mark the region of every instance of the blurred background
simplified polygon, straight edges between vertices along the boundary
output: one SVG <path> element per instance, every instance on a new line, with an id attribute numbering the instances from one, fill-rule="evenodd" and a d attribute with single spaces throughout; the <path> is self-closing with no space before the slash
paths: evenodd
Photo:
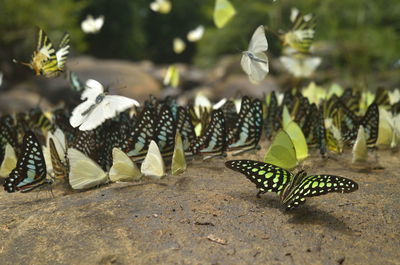
<path id="1" fill-rule="evenodd" d="M 82 79 L 93 78 L 109 86 L 116 88 L 118 93 L 142 99 L 150 93 L 160 96 L 176 92 L 163 88 L 162 81 L 167 65 L 178 64 L 181 71 L 181 91 L 188 92 L 210 86 L 214 97 L 241 92 L 259 95 L 271 89 L 284 89 L 288 86 L 290 77 L 282 68 L 277 59 L 281 54 L 280 40 L 271 32 L 290 29 L 291 25 L 289 18 L 291 8 L 296 7 L 304 13 L 316 13 L 317 23 L 314 53 L 322 58 L 322 63 L 311 79 L 320 84 L 336 82 L 344 86 L 363 86 L 372 90 L 381 85 L 391 89 L 399 85 L 400 61 L 400 2 L 396 0 L 377 0 L 373 1 L 357 0 L 275 0 L 255 0 L 249 1 L 231 0 L 237 11 L 236 15 L 223 29 L 217 29 L 212 21 L 214 0 L 172 0 L 172 11 L 165 15 L 149 9 L 150 0 L 54 0 L 50 1 L 2 0 L 0 4 L 0 71 L 5 74 L 0 89 L 0 103 L 12 108 L 9 104 L 21 101 L 20 107 L 24 106 L 27 92 L 39 93 L 40 97 L 32 99 L 32 104 L 43 98 L 53 105 L 58 103 L 69 83 L 63 78 L 51 80 L 33 76 L 31 69 L 11 63 L 13 58 L 28 62 L 36 45 L 37 26 L 43 28 L 56 46 L 65 30 L 70 33 L 72 44 L 67 66 L 77 72 Z M 257 86 L 251 85 L 240 68 L 241 51 L 247 49 L 250 38 L 257 26 L 266 25 L 269 45 L 268 55 L 270 59 L 271 71 L 264 82 Z M 171 46 L 175 37 L 186 39 L 186 34 L 199 25 L 204 25 L 205 31 L 203 38 L 197 42 L 186 42 L 187 48 L 180 54 L 175 54 Z M 84 34 L 80 25 L 88 14 L 105 16 L 104 25 L 98 34 Z"/>

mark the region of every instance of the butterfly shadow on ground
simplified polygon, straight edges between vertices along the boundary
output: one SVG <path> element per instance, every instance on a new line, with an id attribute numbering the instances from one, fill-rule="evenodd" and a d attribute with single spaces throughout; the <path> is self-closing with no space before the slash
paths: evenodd
<path id="1" fill-rule="evenodd" d="M 354 234 L 350 227 L 344 222 L 328 212 L 320 209 L 316 207 L 308 205 L 302 205 L 297 208 L 290 211 L 282 210 L 292 217 L 287 221 L 293 224 L 314 225 L 318 225 L 325 226 L 326 228 L 335 230 L 344 234 L 350 235 Z"/>

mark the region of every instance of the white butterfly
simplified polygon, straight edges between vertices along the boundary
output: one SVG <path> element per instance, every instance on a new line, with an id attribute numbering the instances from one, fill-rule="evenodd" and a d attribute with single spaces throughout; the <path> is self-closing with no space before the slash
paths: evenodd
<path id="1" fill-rule="evenodd" d="M 73 111 L 70 120 L 71 127 L 78 127 L 82 131 L 94 129 L 106 120 L 114 117 L 118 113 L 130 108 L 134 105 L 139 107 L 139 103 L 135 100 L 123 96 L 111 95 L 107 95 L 104 91 L 104 87 L 100 83 L 90 78 L 86 83 L 85 89 L 80 98 L 85 101 L 76 107 Z"/>
<path id="2" fill-rule="evenodd" d="M 70 168 L 69 176 L 69 180 L 70 186 L 74 189 L 86 189 L 94 187 L 108 182 L 109 181 L 107 173 L 103 171 L 101 167 L 95 162 L 85 155 L 76 149 L 72 148 L 68 148 L 68 157 Z"/>
<path id="3" fill-rule="evenodd" d="M 173 43 L 173 50 L 176 54 L 180 54 L 181 53 L 186 49 L 186 45 L 184 41 L 180 38 L 174 38 Z"/>
<path id="4" fill-rule="evenodd" d="M 113 148 L 112 152 L 113 158 L 113 164 L 111 168 L 110 167 L 109 176 L 110 180 L 113 182 L 123 181 L 123 182 L 136 180 L 140 179 L 142 175 L 136 165 L 123 151 L 118 148 Z"/>
<path id="5" fill-rule="evenodd" d="M 147 155 L 142 163 L 141 167 L 141 171 L 143 175 L 151 177 L 160 178 L 164 176 L 165 174 L 165 167 L 164 162 L 158 147 L 156 143 L 152 140 L 150 143 Z"/>
<path id="6" fill-rule="evenodd" d="M 252 37 L 249 46 L 248 50 L 243 52 L 241 63 L 242 68 L 246 73 L 249 77 L 250 81 L 255 84 L 256 84 L 263 80 L 268 72 L 269 72 L 269 68 L 268 59 L 265 52 L 268 48 L 268 43 L 265 34 L 264 28 L 262 25 L 257 28 Z"/>
<path id="7" fill-rule="evenodd" d="M 162 14 L 168 14 L 171 10 L 172 6 L 170 1 L 168 0 L 155 0 L 154 2 L 150 3 L 150 9 L 154 11 L 154 12 L 158 12 Z"/>
<path id="8" fill-rule="evenodd" d="M 295 57 L 281 56 L 280 59 L 281 62 L 287 70 L 289 72 L 294 76 L 297 77 L 310 77 L 312 74 L 320 64 L 322 60 L 320 57 Z"/>
<path id="9" fill-rule="evenodd" d="M 352 160 L 353 163 L 360 162 L 366 162 L 368 158 L 368 150 L 366 138 L 364 129 L 362 125 L 361 124 L 358 130 L 358 131 L 356 140 L 352 150 L 353 157 Z"/>
<path id="10" fill-rule="evenodd" d="M 81 26 L 82 30 L 86 33 L 93 34 L 99 32 L 102 27 L 104 23 L 104 16 L 99 16 L 98 18 L 94 19 L 92 15 L 88 15 L 84 21 L 82 21 Z"/>
<path id="11" fill-rule="evenodd" d="M 187 38 L 190 42 L 194 42 L 198 41 L 203 37 L 204 31 L 204 26 L 200 25 L 199 26 L 192 30 L 188 32 L 187 37 Z"/>

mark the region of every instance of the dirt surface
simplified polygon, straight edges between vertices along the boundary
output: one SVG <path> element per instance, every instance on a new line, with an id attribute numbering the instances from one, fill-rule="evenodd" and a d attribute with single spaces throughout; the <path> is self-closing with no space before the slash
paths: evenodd
<path id="1" fill-rule="evenodd" d="M 334 193 L 307 199 L 306 204 L 288 213 L 281 207 L 277 194 L 266 194 L 256 199 L 257 188 L 243 176 L 224 167 L 224 159 L 216 159 L 206 162 L 192 161 L 185 173 L 178 176 L 169 175 L 160 180 L 145 180 L 128 184 L 118 183 L 83 192 L 69 192 L 61 185 L 53 188 L 54 198 L 46 191 L 34 192 L 26 194 L 9 194 L 0 191 L 0 264 L 224 264 L 400 264 L 400 153 L 393 154 L 389 151 L 380 151 L 376 153 L 383 170 L 350 165 L 351 155 L 348 150 L 344 155 L 322 160 L 316 153 L 305 162 L 308 173 L 329 173 L 349 177 L 359 183 L 359 190 L 349 194 Z M 262 160 L 265 149 L 256 153 L 239 156 L 243 158 Z M 376 160 L 373 154 L 367 166 L 376 166 Z"/>

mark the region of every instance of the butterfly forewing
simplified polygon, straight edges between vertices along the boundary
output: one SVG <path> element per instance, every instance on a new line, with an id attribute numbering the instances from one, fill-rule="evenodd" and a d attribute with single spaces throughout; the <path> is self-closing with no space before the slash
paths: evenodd
<path id="1" fill-rule="evenodd" d="M 261 193 L 270 192 L 280 192 L 290 180 L 294 176 L 290 172 L 281 168 L 268 163 L 266 163 L 250 160 L 230 160 L 225 163 L 226 167 L 235 171 L 239 172 L 243 174 L 251 181 L 256 184 Z"/>
<path id="2" fill-rule="evenodd" d="M 178 107 L 177 122 L 177 126 L 176 130 L 179 131 L 182 137 L 184 151 L 187 152 L 191 151 L 190 146 L 196 141 L 196 137 L 194 128 L 193 124 L 190 119 L 189 113 L 187 108 L 182 107 Z"/>
<path id="3" fill-rule="evenodd" d="M 46 166 L 41 147 L 35 135 L 29 130 L 24 136 L 22 148 L 22 152 L 18 160 L 16 168 L 12 170 L 8 178 L 5 179 L 4 187 L 7 192 L 13 192 L 17 191 L 26 192 L 31 190 L 46 183 L 48 183 L 46 179 Z"/>

